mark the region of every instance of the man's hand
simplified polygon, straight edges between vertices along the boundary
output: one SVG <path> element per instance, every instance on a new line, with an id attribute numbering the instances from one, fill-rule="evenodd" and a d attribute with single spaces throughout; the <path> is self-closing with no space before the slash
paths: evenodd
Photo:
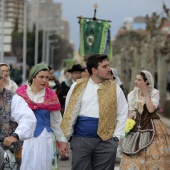
<path id="1" fill-rule="evenodd" d="M 67 157 L 69 153 L 69 148 L 70 150 L 69 145 L 67 142 L 61 142 L 60 145 L 59 151 L 61 156 L 63 157 Z"/>
<path id="2" fill-rule="evenodd" d="M 10 136 L 5 138 L 3 143 L 5 147 L 6 146 L 9 147 L 10 146 L 12 146 L 10 145 L 18 140 L 15 138 L 16 137 Z"/>

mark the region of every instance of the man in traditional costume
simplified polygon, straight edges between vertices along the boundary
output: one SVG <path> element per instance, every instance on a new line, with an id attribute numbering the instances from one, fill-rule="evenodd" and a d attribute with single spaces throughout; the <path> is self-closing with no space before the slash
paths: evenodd
<path id="1" fill-rule="evenodd" d="M 113 170 L 115 165 L 116 151 L 117 151 L 118 143 L 124 136 L 124 130 L 127 116 L 128 112 L 128 106 L 123 92 L 119 86 L 113 81 L 109 80 L 110 75 L 110 71 L 109 63 L 107 60 L 107 55 L 96 54 L 89 57 L 87 61 L 87 68 L 90 76 L 76 81 L 71 87 L 67 95 L 66 102 L 66 107 L 61 127 L 66 137 L 72 137 L 71 143 L 72 155 L 72 170 Z"/>

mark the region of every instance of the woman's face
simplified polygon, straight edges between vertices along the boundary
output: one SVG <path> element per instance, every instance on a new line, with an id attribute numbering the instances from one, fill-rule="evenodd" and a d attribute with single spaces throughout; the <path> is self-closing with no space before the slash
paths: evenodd
<path id="1" fill-rule="evenodd" d="M 39 91 L 43 90 L 47 85 L 49 80 L 49 71 L 41 71 L 36 75 L 37 76 L 33 78 L 32 85 L 30 86 L 35 86 L 38 90 Z"/>
<path id="2" fill-rule="evenodd" d="M 141 88 L 145 86 L 147 86 L 147 81 L 145 82 L 142 76 L 138 74 L 136 77 L 135 82 L 135 86 L 139 88 Z"/>
<path id="3" fill-rule="evenodd" d="M 0 91 L 4 86 L 4 78 L 2 72 L 0 70 Z"/>
<path id="4" fill-rule="evenodd" d="M 10 72 L 8 67 L 4 65 L 5 66 L 1 66 L 0 68 L 2 71 L 4 75 L 4 78 L 7 79 L 8 79 L 9 75 Z"/>

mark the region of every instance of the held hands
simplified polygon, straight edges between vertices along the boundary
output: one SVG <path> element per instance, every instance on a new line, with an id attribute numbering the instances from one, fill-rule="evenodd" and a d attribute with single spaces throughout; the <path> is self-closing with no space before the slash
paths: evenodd
<path id="1" fill-rule="evenodd" d="M 60 143 L 59 154 L 63 157 L 67 157 L 69 153 L 69 148 L 70 150 L 69 145 L 67 142 L 62 142 Z"/>
<path id="2" fill-rule="evenodd" d="M 3 143 L 5 147 L 6 145 L 7 147 L 11 146 L 11 144 L 17 141 L 18 141 L 15 137 L 11 136 L 5 138 Z"/>

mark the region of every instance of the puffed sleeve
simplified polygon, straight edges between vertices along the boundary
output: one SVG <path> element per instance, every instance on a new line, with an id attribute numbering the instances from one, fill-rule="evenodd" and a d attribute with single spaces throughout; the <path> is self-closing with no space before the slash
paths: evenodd
<path id="1" fill-rule="evenodd" d="M 16 94 L 15 94 L 12 99 L 11 106 L 11 120 L 17 122 L 18 124 L 18 126 L 15 131 L 18 135 L 20 140 L 25 140 L 30 138 L 33 137 L 34 131 L 35 131 L 36 123 L 36 118 L 32 110 L 30 109 L 28 105 L 23 98 Z"/>
<path id="2" fill-rule="evenodd" d="M 128 95 L 127 97 L 129 110 L 135 110 L 135 101 L 133 101 L 133 94 L 134 96 L 133 91 L 131 91 Z"/>
<path id="3" fill-rule="evenodd" d="M 159 91 L 156 89 L 154 89 L 151 93 L 150 97 L 151 99 L 151 100 L 156 108 L 158 107 L 160 98 Z"/>

